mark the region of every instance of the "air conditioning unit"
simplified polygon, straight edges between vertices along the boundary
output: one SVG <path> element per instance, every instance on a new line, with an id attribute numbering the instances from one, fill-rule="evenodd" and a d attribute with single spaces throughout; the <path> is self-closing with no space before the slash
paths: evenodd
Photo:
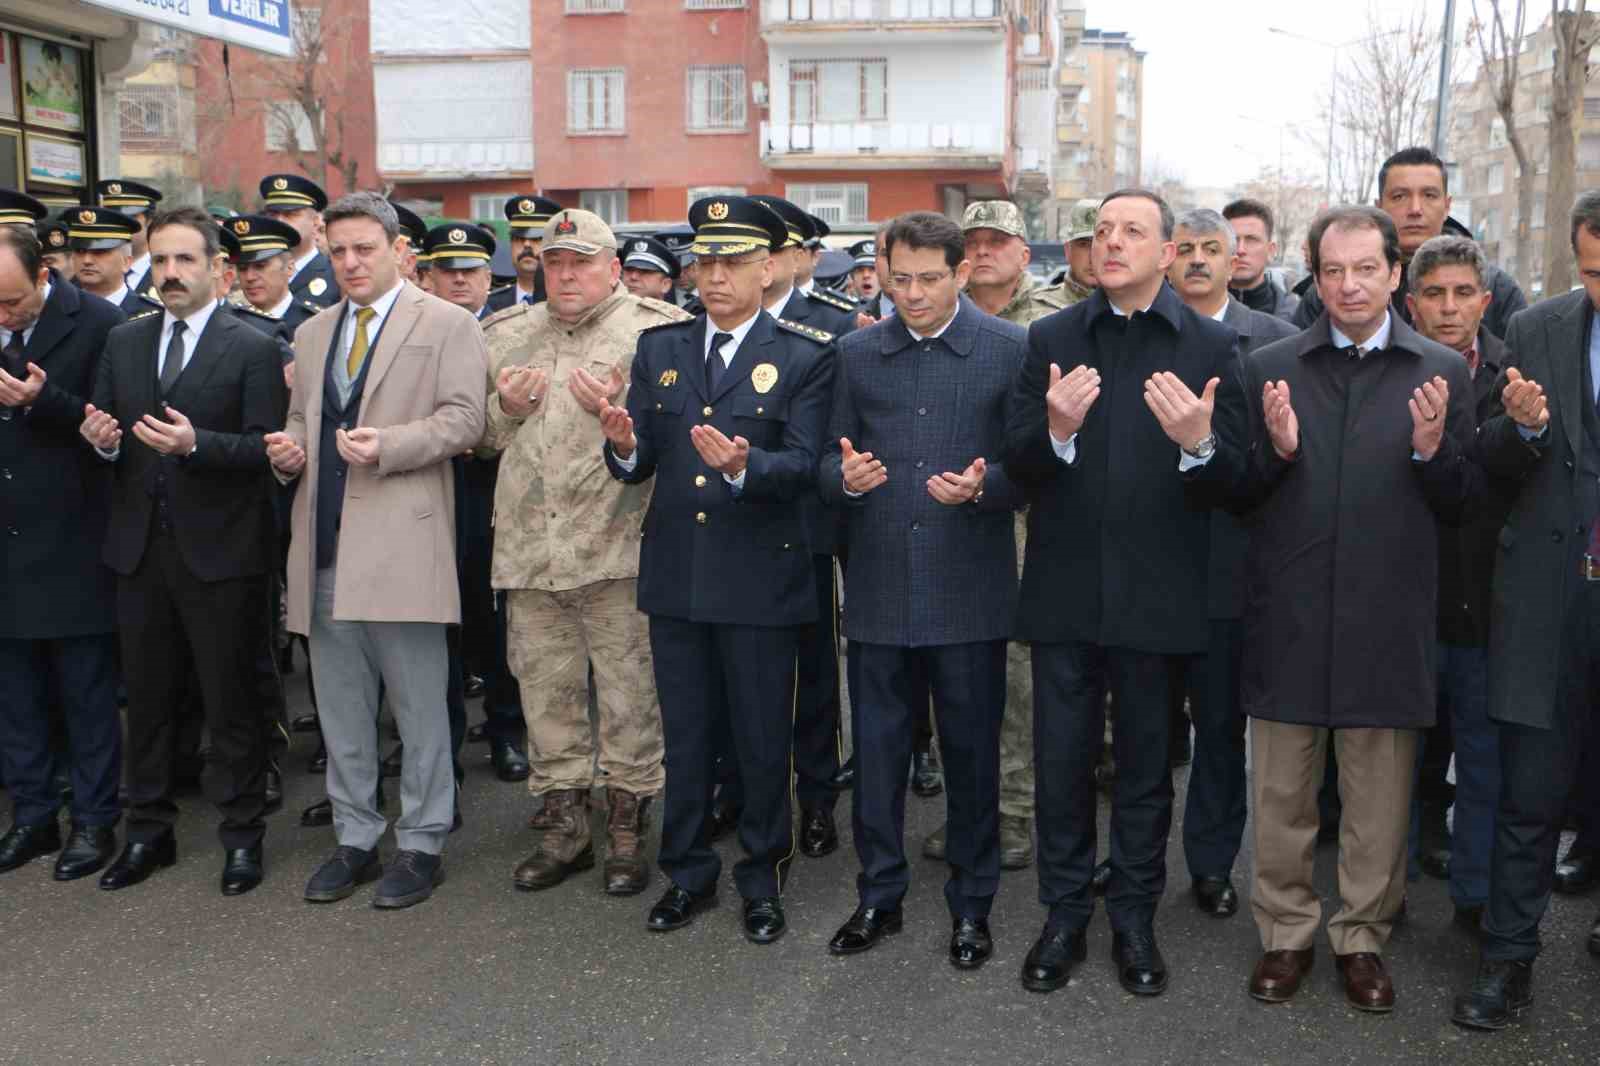
<path id="1" fill-rule="evenodd" d="M 763 81 L 754 81 L 751 85 L 752 100 L 758 106 L 766 106 L 768 102 L 768 89 L 767 84 Z"/>

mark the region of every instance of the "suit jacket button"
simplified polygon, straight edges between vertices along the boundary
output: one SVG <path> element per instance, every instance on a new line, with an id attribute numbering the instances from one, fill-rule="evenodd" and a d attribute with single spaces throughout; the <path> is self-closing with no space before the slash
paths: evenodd
<path id="1" fill-rule="evenodd" d="M 1562 539 L 1562 534 L 1559 529 L 1552 532 L 1552 541 L 1559 543 Z"/>
<path id="2" fill-rule="evenodd" d="M 912 531 L 916 531 L 920 530 L 920 523 L 915 521 L 911 523 L 911 527 Z"/>
<path id="3" fill-rule="evenodd" d="M 663 405 L 659 402 L 655 406 L 656 411 L 660 411 L 663 409 Z"/>
<path id="4" fill-rule="evenodd" d="M 764 413 L 764 407 L 758 406 L 755 413 L 759 415 Z"/>
<path id="5" fill-rule="evenodd" d="M 926 407 L 920 407 L 917 409 L 917 413 L 924 416 L 928 413 Z"/>
<path id="6" fill-rule="evenodd" d="M 704 487 L 708 481 L 704 475 L 696 475 L 694 482 L 695 486 L 698 488 Z"/>
<path id="7" fill-rule="evenodd" d="M 697 512 L 695 517 L 696 523 L 703 525 L 707 523 L 707 516 L 705 512 Z"/>
<path id="8" fill-rule="evenodd" d="M 713 408 L 708 405 L 702 408 L 702 415 L 708 417 L 713 414 Z"/>

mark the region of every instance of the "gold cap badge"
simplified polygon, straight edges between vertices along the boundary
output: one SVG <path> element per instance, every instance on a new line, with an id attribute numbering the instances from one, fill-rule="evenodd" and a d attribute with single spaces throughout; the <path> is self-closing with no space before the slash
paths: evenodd
<path id="1" fill-rule="evenodd" d="M 708 207 L 707 212 L 708 218 L 713 221 L 723 221 L 729 216 L 729 206 L 724 202 L 718 201 L 713 203 Z"/>

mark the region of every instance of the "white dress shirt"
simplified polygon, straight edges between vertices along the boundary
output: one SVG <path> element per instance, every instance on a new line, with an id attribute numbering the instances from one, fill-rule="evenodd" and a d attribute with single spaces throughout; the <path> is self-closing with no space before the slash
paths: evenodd
<path id="1" fill-rule="evenodd" d="M 126 284 L 123 284 L 113 293 L 102 298 L 114 305 L 120 307 L 123 301 L 127 298 L 131 291 Z"/>
<path id="2" fill-rule="evenodd" d="M 401 280 L 369 305 L 374 312 L 374 316 L 369 320 L 366 330 L 370 355 L 371 347 L 404 286 L 405 281 Z M 361 307 L 352 300 L 343 324 L 340 345 L 340 354 L 346 361 L 355 340 L 357 328 L 357 318 L 355 312 Z"/>
<path id="3" fill-rule="evenodd" d="M 292 284 L 294 278 L 298 276 L 303 269 L 317 256 L 318 250 L 313 242 L 311 249 L 304 255 L 294 260 L 293 269 L 290 276 Z"/>
<path id="4" fill-rule="evenodd" d="M 1375 333 L 1365 342 L 1358 346 L 1359 357 L 1363 358 L 1373 350 L 1381 350 L 1388 346 L 1392 330 L 1392 321 L 1390 312 L 1386 310 L 1383 323 Z M 1342 349 L 1355 346 L 1354 342 L 1329 321 L 1330 339 L 1334 347 Z"/>
<path id="5" fill-rule="evenodd" d="M 766 310 L 775 317 L 778 316 L 793 294 L 795 288 L 792 284 L 776 295 L 773 300 L 766 301 L 764 305 Z"/>
<path id="6" fill-rule="evenodd" d="M 124 286 L 131 289 L 150 270 L 150 256 L 148 251 L 133 261 L 124 275 Z"/>
<path id="7" fill-rule="evenodd" d="M 284 295 L 280 301 L 273 307 L 262 312 L 272 318 L 281 320 L 293 302 L 294 298 L 292 293 L 286 290 Z"/>

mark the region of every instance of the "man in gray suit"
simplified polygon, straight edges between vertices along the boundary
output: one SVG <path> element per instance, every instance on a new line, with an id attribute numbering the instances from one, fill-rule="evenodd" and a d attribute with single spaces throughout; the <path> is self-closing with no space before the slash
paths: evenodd
<path id="1" fill-rule="evenodd" d="M 1183 841 L 1193 897 L 1204 914 L 1227 918 L 1238 911 L 1238 895 L 1230 879 L 1247 819 L 1245 739 L 1246 721 L 1239 702 L 1247 533 L 1237 518 L 1220 509 L 1212 511 L 1207 579 L 1208 651 L 1189 675 L 1188 688 L 1195 740 L 1183 825 Z M 1299 332 L 1285 320 L 1247 306 L 1229 293 L 1230 265 L 1239 245 L 1231 222 L 1215 211 L 1199 208 L 1178 217 L 1174 234 L 1178 254 L 1166 275 L 1182 300 L 1198 314 L 1223 323 L 1236 331 L 1241 360 L 1256 348 Z"/>
<path id="2" fill-rule="evenodd" d="M 1600 422 L 1596 392 L 1600 371 L 1600 190 L 1581 194 L 1571 213 L 1571 239 L 1583 288 L 1548 299 L 1513 317 L 1505 337 L 1508 354 L 1495 413 L 1481 427 L 1478 443 L 1483 466 L 1517 492 L 1500 540 L 1492 581 L 1489 662 L 1489 718 L 1498 723 L 1501 779 L 1479 970 L 1468 992 L 1455 1000 L 1453 1022 L 1476 1029 L 1500 1029 L 1532 1002 L 1531 970 L 1540 947 L 1538 928 L 1549 902 L 1565 805 L 1586 737 L 1593 733 L 1600 696 Z M 1588 939 L 1590 952 L 1600 956 L 1599 923 Z"/>
<path id="3" fill-rule="evenodd" d="M 1003 444 L 1007 396 L 1024 357 L 1024 329 L 985 314 L 960 294 L 970 272 L 960 226 L 938 214 L 912 213 L 896 219 L 884 237 L 897 314 L 840 340 L 827 449 L 820 463 L 819 487 L 825 502 L 846 509 L 850 571 L 844 627 L 860 683 L 852 723 L 858 775 L 853 797 L 853 833 L 862 871 L 858 878 L 859 907 L 829 943 L 833 955 L 859 954 L 902 927 L 900 903 L 910 882 L 903 841 L 906 770 L 911 758 L 914 717 L 927 709 L 913 695 L 913 675 L 920 669 L 930 680 L 948 787 L 946 900 L 953 918 L 950 961 L 964 970 L 981 966 L 993 952 L 987 919 L 999 879 L 998 794 L 999 732 L 1005 697 L 1006 642 L 1012 631 L 1017 582 L 1012 516 L 1022 497 L 996 459 Z"/>

